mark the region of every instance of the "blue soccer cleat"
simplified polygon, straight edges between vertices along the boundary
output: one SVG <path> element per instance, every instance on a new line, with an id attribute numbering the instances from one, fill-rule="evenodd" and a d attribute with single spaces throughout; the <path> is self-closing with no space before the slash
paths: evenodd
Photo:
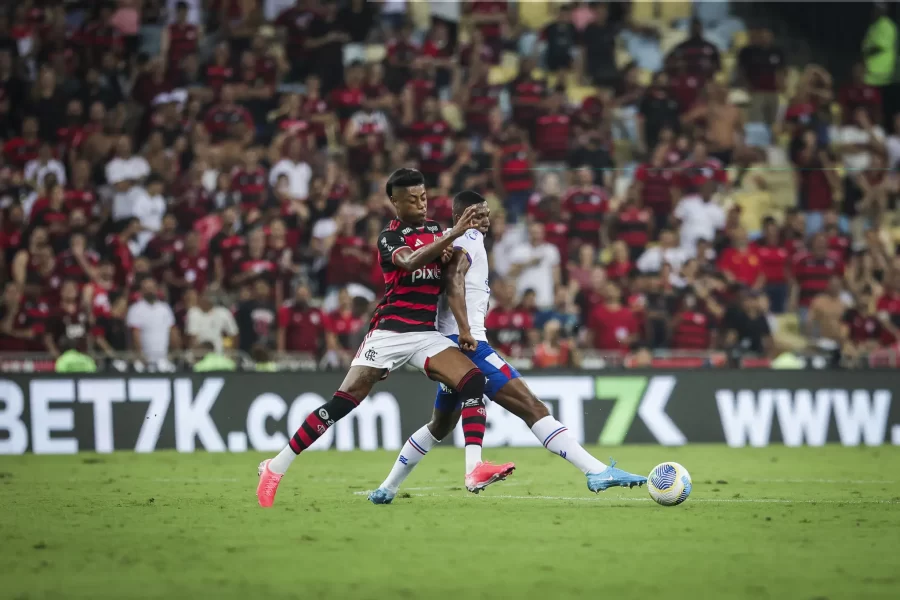
<path id="1" fill-rule="evenodd" d="M 624 471 L 615 467 L 617 461 L 611 460 L 611 464 L 603 471 L 599 473 L 591 473 L 587 474 L 587 484 L 589 491 L 596 492 L 604 491 L 611 487 L 628 487 L 641 486 L 647 482 L 647 477 L 636 475 Z"/>
<path id="2" fill-rule="evenodd" d="M 395 496 L 395 492 L 392 492 L 385 488 L 380 488 L 368 494 L 368 500 L 374 504 L 381 505 L 391 504 Z"/>

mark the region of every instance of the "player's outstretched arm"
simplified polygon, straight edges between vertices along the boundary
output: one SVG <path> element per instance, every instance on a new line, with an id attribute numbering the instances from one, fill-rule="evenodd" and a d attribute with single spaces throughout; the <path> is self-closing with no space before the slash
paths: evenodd
<path id="1" fill-rule="evenodd" d="M 470 262 L 464 251 L 458 250 L 453 254 L 447 269 L 447 287 L 446 291 L 448 304 L 457 323 L 459 331 L 459 344 L 461 349 L 465 351 L 475 351 L 477 344 L 471 334 L 466 301 L 466 293 L 465 278 L 470 266 Z"/>
<path id="2" fill-rule="evenodd" d="M 450 247 L 453 242 L 476 224 L 476 214 L 479 210 L 474 206 L 469 206 L 464 212 L 454 227 L 443 236 L 437 239 L 432 243 L 414 251 L 407 248 L 401 248 L 394 253 L 392 260 L 397 267 L 404 271 L 410 272 L 422 267 L 438 259 L 446 248 Z"/>

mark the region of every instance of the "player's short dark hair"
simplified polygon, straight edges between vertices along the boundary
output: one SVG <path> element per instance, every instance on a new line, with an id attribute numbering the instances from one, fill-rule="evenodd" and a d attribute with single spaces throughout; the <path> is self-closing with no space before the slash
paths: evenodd
<path id="1" fill-rule="evenodd" d="M 425 184 L 425 180 L 421 172 L 415 169 L 405 168 L 401 168 L 394 171 L 389 177 L 385 185 L 385 190 L 388 198 L 392 198 L 394 188 L 407 188 Z"/>
<path id="2" fill-rule="evenodd" d="M 471 190 L 465 190 L 455 195 L 453 201 L 452 210 L 454 215 L 460 215 L 467 207 L 485 202 L 485 198 L 476 192 Z"/>

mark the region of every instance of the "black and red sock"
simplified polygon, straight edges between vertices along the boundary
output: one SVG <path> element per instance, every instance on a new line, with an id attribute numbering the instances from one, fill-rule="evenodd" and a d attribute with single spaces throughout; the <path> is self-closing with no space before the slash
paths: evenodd
<path id="1" fill-rule="evenodd" d="M 346 392 L 336 391 L 332 399 L 311 412 L 304 422 L 292 437 L 289 444 L 295 454 L 299 454 L 310 446 L 320 437 L 325 434 L 330 427 L 357 407 L 361 402 Z"/>
<path id="2" fill-rule="evenodd" d="M 477 369 L 472 369 L 460 381 L 457 388 L 459 396 L 462 400 L 461 418 L 465 441 L 465 445 L 482 445 L 486 427 L 486 406 L 483 398 L 485 385 L 484 375 Z"/>

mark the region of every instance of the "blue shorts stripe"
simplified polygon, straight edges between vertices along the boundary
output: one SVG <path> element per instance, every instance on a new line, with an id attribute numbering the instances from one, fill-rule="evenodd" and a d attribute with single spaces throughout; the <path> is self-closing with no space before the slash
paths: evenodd
<path id="1" fill-rule="evenodd" d="M 477 349 L 465 353 L 486 378 L 485 395 L 492 400 L 508 382 L 521 376 L 513 366 L 506 363 L 486 341 L 478 341 Z M 459 408 L 459 401 L 455 390 L 449 389 L 439 385 L 435 401 L 435 409 L 442 412 L 452 412 Z M 452 335 L 447 337 L 454 342 L 458 342 L 458 336 Z"/>

